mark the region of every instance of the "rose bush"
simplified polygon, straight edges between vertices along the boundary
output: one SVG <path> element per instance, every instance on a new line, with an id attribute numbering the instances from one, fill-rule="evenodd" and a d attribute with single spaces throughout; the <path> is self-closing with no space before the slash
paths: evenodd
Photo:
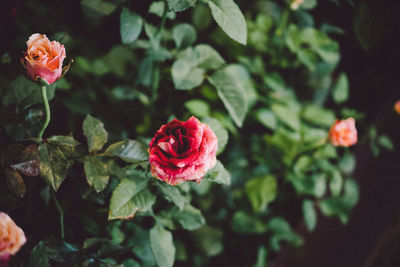
<path id="1" fill-rule="evenodd" d="M 372 125 L 365 115 L 349 104 L 351 78 L 342 67 L 339 43 L 335 39 L 339 30 L 324 16 L 313 16 L 338 1 L 305 1 L 301 0 L 271 1 L 214 0 L 150 1 L 117 0 L 81 1 L 75 5 L 62 1 L 45 6 L 31 0 L 25 0 L 17 14 L 18 30 L 9 29 L 11 45 L 0 51 L 0 106 L 0 209 L 12 214 L 12 218 L 20 223 L 30 240 L 10 262 L 11 266 L 207 266 L 273 266 L 281 250 L 288 245 L 299 246 L 304 243 L 303 221 L 308 231 L 314 231 L 322 215 L 338 217 L 342 223 L 348 222 L 359 195 L 359 189 L 352 173 L 357 162 L 351 150 L 333 146 L 326 137 L 337 117 L 357 119 L 357 127 L 366 142 L 373 140 L 375 154 L 382 146 L 391 147 L 390 139 L 380 134 L 380 129 L 369 129 Z M 25 50 L 26 33 L 40 29 L 47 34 L 32 34 L 22 62 L 29 80 L 19 75 L 12 66 L 14 50 Z M 332 142 L 350 144 L 345 131 L 335 124 L 330 135 Z M 64 44 L 75 60 L 69 76 L 61 79 L 66 58 Z M 54 18 L 64 23 L 42 23 L 40 17 L 52 22 Z M 244 246 L 249 253 L 241 253 Z M 187 121 L 171 120 L 176 117 Z"/>
<path id="2" fill-rule="evenodd" d="M 27 75 L 34 81 L 38 81 L 39 78 L 46 80 L 48 84 L 52 84 L 60 78 L 62 74 L 63 62 L 66 57 L 65 47 L 56 41 L 50 41 L 45 34 L 34 33 L 30 36 L 27 42 L 27 49 L 24 55 L 24 63 L 27 71 Z"/>
<path id="3" fill-rule="evenodd" d="M 6 213 L 0 212 L 0 267 L 3 262 L 7 262 L 10 255 L 16 254 L 19 250 L 26 242 L 26 238 L 22 229 L 15 224 L 15 223 Z"/>
<path id="4" fill-rule="evenodd" d="M 354 118 L 347 118 L 349 119 L 341 120 L 336 120 L 336 121 L 332 126 L 329 132 L 329 138 L 331 142 L 334 146 L 344 146 L 346 147 L 354 145 L 357 143 L 357 130 L 355 126 L 355 122 Z"/>
<path id="5" fill-rule="evenodd" d="M 175 119 L 164 125 L 159 129 L 149 145 L 149 160 L 151 167 L 151 171 L 152 175 L 172 185 L 176 185 L 186 181 L 193 180 L 199 183 L 208 170 L 214 167 L 216 163 L 216 155 L 218 143 L 217 137 L 211 128 L 207 125 L 202 123 L 193 116 L 186 121 L 180 121 Z"/>

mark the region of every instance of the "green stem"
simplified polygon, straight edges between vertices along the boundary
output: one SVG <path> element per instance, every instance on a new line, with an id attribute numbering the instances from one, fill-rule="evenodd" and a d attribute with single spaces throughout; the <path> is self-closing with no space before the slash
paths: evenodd
<path id="1" fill-rule="evenodd" d="M 46 116 L 45 121 L 39 133 L 38 137 L 41 138 L 42 138 L 43 134 L 47 127 L 50 121 L 50 109 L 47 96 L 46 87 L 47 86 L 41 86 L 41 93 L 43 104 L 44 102 L 45 112 Z"/>
<path id="2" fill-rule="evenodd" d="M 52 198 L 53 198 L 55 204 L 58 211 L 60 215 L 60 221 L 61 235 L 61 239 L 64 240 L 64 214 L 63 210 L 60 205 L 56 197 L 55 192 L 51 189 L 50 188 Z"/>
<path id="3" fill-rule="evenodd" d="M 168 5 L 165 1 L 165 8 L 163 14 L 161 23 L 157 33 L 157 38 L 160 42 L 161 41 L 162 33 L 164 29 L 166 20 L 167 18 L 168 9 L 167 7 Z"/>

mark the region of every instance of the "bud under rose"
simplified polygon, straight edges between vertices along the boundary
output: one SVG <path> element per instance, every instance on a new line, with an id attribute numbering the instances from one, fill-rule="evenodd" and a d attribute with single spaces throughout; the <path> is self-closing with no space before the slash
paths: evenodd
<path id="1" fill-rule="evenodd" d="M 394 106 L 394 110 L 399 114 L 400 114 L 400 100 L 399 100 L 395 102 Z"/>
<path id="2" fill-rule="evenodd" d="M 0 212 L 0 265 L 2 264 L 6 266 L 10 256 L 16 254 L 19 250 L 26 242 L 26 238 L 22 229 L 18 227 L 10 217 L 6 213 Z"/>
<path id="3" fill-rule="evenodd" d="M 30 36 L 27 42 L 27 49 L 24 55 L 24 66 L 27 72 L 27 76 L 32 80 L 39 83 L 41 79 L 45 80 L 47 84 L 51 84 L 58 80 L 61 76 L 63 71 L 63 62 L 66 57 L 66 53 L 65 49 L 63 45 L 56 41 L 51 41 L 47 38 L 45 34 L 34 33 Z"/>
<path id="4" fill-rule="evenodd" d="M 151 167 L 151 172 L 153 176 L 166 182 L 172 185 L 176 185 L 189 180 L 193 180 L 199 183 L 208 170 L 214 167 L 216 163 L 216 156 L 218 140 L 212 129 L 207 125 L 202 123 L 193 116 L 186 121 L 179 121 L 176 119 L 164 125 L 159 129 L 149 145 L 149 160 Z"/>
<path id="5" fill-rule="evenodd" d="M 344 146 L 346 147 L 351 146 L 357 143 L 357 130 L 355 126 L 355 122 L 354 118 L 349 118 L 345 120 L 336 120 L 336 121 L 332 126 L 329 132 L 329 139 L 334 146 Z"/>

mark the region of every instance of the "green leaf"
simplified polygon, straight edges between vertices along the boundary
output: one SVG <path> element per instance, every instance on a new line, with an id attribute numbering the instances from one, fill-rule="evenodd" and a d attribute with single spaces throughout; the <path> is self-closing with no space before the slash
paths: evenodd
<path id="1" fill-rule="evenodd" d="M 247 38 L 247 28 L 245 19 L 242 13 L 239 8 L 233 0 L 210 0 L 208 3 L 213 17 L 217 23 L 229 37 L 246 46 Z"/>
<path id="2" fill-rule="evenodd" d="M 337 156 L 336 146 L 335 148 L 332 144 L 329 143 L 327 143 L 319 149 L 316 153 L 317 158 L 318 157 L 325 158 L 337 158 L 338 154 Z"/>
<path id="3" fill-rule="evenodd" d="M 355 156 L 349 153 L 346 153 L 339 162 L 339 168 L 343 173 L 347 174 L 351 174 L 354 170 L 356 166 L 356 161 Z"/>
<path id="4" fill-rule="evenodd" d="M 304 200 L 302 206 L 303 215 L 305 224 L 307 228 L 310 232 L 314 230 L 317 222 L 317 214 L 314 207 L 313 201 L 309 200 Z"/>
<path id="5" fill-rule="evenodd" d="M 252 205 L 254 211 L 257 212 L 264 210 L 270 202 L 272 202 L 276 198 L 277 190 L 277 182 L 275 177 L 268 175 L 260 177 L 253 178 L 246 182 L 245 187 L 245 191 Z"/>
<path id="6" fill-rule="evenodd" d="M 381 29 L 377 20 L 378 17 L 374 17 L 374 9 L 373 5 L 365 2 L 358 4 L 357 6 L 357 11 L 354 20 L 354 26 L 353 26 L 355 34 L 359 42 L 363 48 L 367 51 L 374 47 L 376 47 L 382 39 L 382 33 Z"/>
<path id="7" fill-rule="evenodd" d="M 341 222 L 344 224 L 348 223 L 350 213 L 352 209 L 358 201 L 359 197 L 359 189 L 357 183 L 353 180 L 349 179 L 345 181 L 344 190 L 344 195 L 335 197 L 327 198 L 321 201 L 319 206 L 322 213 L 326 216 L 338 216 Z"/>
<path id="8" fill-rule="evenodd" d="M 29 267 L 38 267 L 36 266 L 45 267 L 50 267 L 49 259 L 47 253 L 46 247 L 42 240 L 32 249 L 29 262 Z"/>
<path id="9" fill-rule="evenodd" d="M 165 9 L 165 2 L 163 1 L 156 1 L 152 2 L 149 8 L 149 9 L 148 13 L 158 15 L 156 16 L 162 17 L 164 13 Z"/>
<path id="10" fill-rule="evenodd" d="M 336 118 L 334 113 L 330 110 L 325 109 L 321 107 L 313 105 L 309 105 L 304 108 L 304 109 L 302 113 L 302 117 L 306 120 L 317 125 L 328 127 L 329 127 L 334 123 Z"/>
<path id="11" fill-rule="evenodd" d="M 323 130 L 319 128 L 315 128 L 309 127 L 302 123 L 301 132 L 303 138 L 303 142 L 308 145 L 305 149 L 309 149 L 313 147 L 317 147 L 321 146 L 325 144 L 328 137 L 328 132 L 327 130 Z"/>
<path id="12" fill-rule="evenodd" d="M 173 29 L 173 33 L 172 31 L 174 41 L 177 48 L 182 49 L 187 47 L 191 45 L 196 41 L 197 37 L 197 35 L 196 31 L 192 25 L 187 23 L 177 24 Z"/>
<path id="13" fill-rule="evenodd" d="M 5 178 L 8 189 L 16 196 L 20 198 L 22 198 L 25 194 L 26 190 L 26 186 L 19 172 L 13 169 L 5 167 L 4 170 L 4 178 Z"/>
<path id="14" fill-rule="evenodd" d="M 122 141 L 115 143 L 111 145 L 105 150 L 105 154 L 109 154 L 112 155 L 117 156 L 126 162 L 131 163 L 136 163 L 142 161 L 148 160 L 148 153 L 145 147 L 139 142 L 135 140 L 134 140 L 127 139 Z"/>
<path id="15" fill-rule="evenodd" d="M 136 261 L 132 259 L 125 259 L 122 264 L 122 266 L 127 267 L 141 267 L 142 265 Z"/>
<path id="16" fill-rule="evenodd" d="M 125 178 L 127 179 L 123 179 L 115 189 L 112 194 L 110 202 L 109 220 L 116 219 L 123 219 L 132 218 L 138 210 L 144 211 L 148 209 L 154 202 L 156 198 L 148 189 L 145 189 L 147 184 L 147 180 L 142 178 L 133 179 L 129 179 Z"/>
<path id="17" fill-rule="evenodd" d="M 257 257 L 257 261 L 256 264 L 252 267 L 267 267 L 267 251 L 265 247 L 264 246 L 260 246 L 258 249 Z"/>
<path id="18" fill-rule="evenodd" d="M 188 90 L 201 85 L 204 79 L 204 70 L 196 67 L 193 67 L 191 62 L 182 59 L 174 62 L 173 66 L 171 71 L 174 85 L 176 89 L 183 90 Z"/>
<path id="19" fill-rule="evenodd" d="M 343 179 L 341 173 L 336 169 L 332 172 L 332 176 L 331 179 L 329 183 L 329 187 L 331 192 L 333 196 L 339 196 L 342 190 L 343 186 Z"/>
<path id="20" fill-rule="evenodd" d="M 167 1 L 169 8 L 170 9 L 176 12 L 180 12 L 185 10 L 189 8 L 190 7 L 194 6 L 197 1 L 198 0 L 167 0 Z"/>
<path id="21" fill-rule="evenodd" d="M 133 245 L 132 251 L 141 261 L 146 263 L 147 266 L 157 266 L 156 263 L 155 258 L 151 249 L 149 234 L 149 230 L 141 228 L 136 225 L 133 229 L 135 229 L 134 235 L 136 239 L 131 238 L 127 239 L 131 242 L 128 242 Z"/>
<path id="22" fill-rule="evenodd" d="M 261 220 L 255 217 L 249 215 L 242 211 L 238 211 L 233 215 L 232 224 L 232 228 L 235 232 L 242 233 L 264 233 L 267 231 L 267 227 L 265 223 Z"/>
<path id="23" fill-rule="evenodd" d="M 61 136 L 53 136 L 49 138 L 47 138 L 47 141 L 52 144 L 63 146 L 76 146 L 80 144 L 80 143 L 73 138 L 74 137 L 68 136 L 63 136 L 59 135 Z"/>
<path id="24" fill-rule="evenodd" d="M 101 16 L 105 16 L 109 15 L 115 10 L 117 6 L 109 1 L 97 0 L 82 0 L 81 3 L 82 7 L 85 7 L 84 10 L 86 12 L 85 8 L 88 8 L 91 12 L 89 13 L 88 11 L 87 13 L 93 16 L 93 14 L 92 13 L 94 10 L 97 14 L 95 15 Z"/>
<path id="25" fill-rule="evenodd" d="M 304 243 L 303 242 L 302 238 L 293 231 L 288 222 L 284 219 L 280 217 L 276 217 L 270 220 L 268 224 L 268 229 L 273 232 L 272 233 L 272 237 L 270 239 L 270 244 L 273 250 L 278 251 L 280 250 L 280 242 L 282 241 L 286 241 L 291 244 L 295 246 L 300 246 Z"/>
<path id="26" fill-rule="evenodd" d="M 258 121 L 266 127 L 272 130 L 275 130 L 277 126 L 277 122 L 276 118 L 274 114 L 271 110 L 267 109 L 261 109 L 256 112 L 256 117 Z"/>
<path id="27" fill-rule="evenodd" d="M 154 61 L 152 57 L 144 57 L 140 63 L 139 68 L 137 79 L 137 83 L 138 83 L 145 86 L 150 86 L 150 85 L 152 81 L 153 71 Z"/>
<path id="28" fill-rule="evenodd" d="M 178 54 L 178 60 L 184 60 L 188 62 L 193 67 L 198 67 L 204 69 L 217 69 L 221 67 L 225 64 L 225 60 L 221 56 L 214 48 L 208 45 L 204 44 L 200 44 L 193 48 L 189 47 Z"/>
<path id="29" fill-rule="evenodd" d="M 206 225 L 206 226 L 192 232 L 191 235 L 193 237 L 194 243 L 199 249 L 203 255 L 210 257 L 215 256 L 219 254 L 223 251 L 223 231 L 215 226 L 211 227 Z"/>
<path id="30" fill-rule="evenodd" d="M 24 76 L 20 75 L 8 85 L 8 90 L 6 90 L 4 95 L 2 98 L 2 102 L 3 106 L 8 107 L 13 104 L 19 106 L 23 108 L 27 108 L 32 105 L 42 103 L 41 93 L 40 86 L 26 79 Z M 54 96 L 56 86 L 54 82 L 52 85 L 46 86 L 46 91 L 49 102 Z"/>
<path id="31" fill-rule="evenodd" d="M 205 224 L 205 219 L 202 214 L 200 210 L 194 207 L 189 204 L 186 204 L 183 209 L 184 210 L 179 210 L 173 214 L 173 218 L 175 218 L 181 225 L 184 229 L 191 231 L 195 230 L 201 227 Z"/>
<path id="32" fill-rule="evenodd" d="M 383 135 L 378 138 L 378 144 L 388 150 L 392 151 L 394 149 L 394 145 L 392 141 L 388 136 L 384 135 Z"/>
<path id="33" fill-rule="evenodd" d="M 172 233 L 165 229 L 159 225 L 155 225 L 150 231 L 150 244 L 158 266 L 161 267 L 172 267 L 174 263 L 175 259 L 175 254 L 176 250 L 173 242 L 173 238 Z"/>
<path id="34" fill-rule="evenodd" d="M 84 164 L 84 168 L 86 175 L 86 179 L 89 185 L 93 187 L 96 191 L 97 192 L 104 190 L 107 185 L 109 180 L 109 176 L 107 166 L 107 164 L 102 161 L 99 157 L 95 156 L 86 156 L 85 159 Z"/>
<path id="35" fill-rule="evenodd" d="M 87 139 L 89 152 L 95 152 L 101 150 L 103 146 L 107 141 L 108 137 L 108 133 L 107 132 L 104 128 L 104 124 L 99 120 L 89 115 L 87 115 L 83 123 L 83 133 L 86 137 Z"/>
<path id="36" fill-rule="evenodd" d="M 157 184 L 161 191 L 168 200 L 173 202 L 179 209 L 183 209 L 184 205 L 185 205 L 186 201 L 185 197 L 181 194 L 178 188 L 174 186 L 172 186 L 164 182 L 157 183 Z"/>
<path id="37" fill-rule="evenodd" d="M 179 55 L 177 60 L 173 64 L 171 72 L 175 88 L 182 90 L 188 90 L 198 86 L 203 82 L 204 78 L 205 69 L 216 69 L 221 67 L 225 62 L 224 60 L 215 49 L 210 46 L 199 44 L 194 49 L 190 47 L 185 50 Z"/>
<path id="38" fill-rule="evenodd" d="M 72 264 L 73 262 L 77 262 L 78 259 L 80 255 L 79 254 L 79 250 L 76 246 L 71 244 L 64 241 L 61 241 L 54 238 L 55 239 L 50 239 L 45 241 L 46 248 L 49 259 L 59 262 L 62 262 L 66 264 Z"/>
<path id="39" fill-rule="evenodd" d="M 202 119 L 202 122 L 206 124 L 213 130 L 216 135 L 218 139 L 218 146 L 217 155 L 218 155 L 224 151 L 225 147 L 228 142 L 229 138 L 228 132 L 222 125 L 218 120 L 210 117 L 207 117 Z"/>
<path id="40" fill-rule="evenodd" d="M 317 0 L 305 0 L 300 6 L 301 8 L 308 9 L 313 9 L 317 4 Z"/>
<path id="41" fill-rule="evenodd" d="M 210 170 L 208 172 L 206 176 L 204 177 L 207 181 L 216 183 L 221 184 L 230 185 L 231 181 L 231 176 L 224 166 L 220 161 L 217 161 L 216 165 Z"/>
<path id="42" fill-rule="evenodd" d="M 314 196 L 318 198 L 321 198 L 326 192 L 327 185 L 326 184 L 326 174 L 324 173 L 316 173 L 311 176 L 312 177 L 304 176 L 306 177 L 300 176 L 295 176 L 291 177 L 289 176 L 288 178 L 298 193 L 307 194 Z"/>
<path id="43" fill-rule="evenodd" d="M 302 175 L 302 174 L 307 172 L 312 164 L 313 162 L 312 158 L 306 155 L 301 155 L 303 156 L 300 156 L 294 165 L 293 169 L 295 174 L 298 175 Z"/>
<path id="44" fill-rule="evenodd" d="M 249 104 L 249 107 L 253 105 L 258 99 L 257 91 L 254 87 L 252 77 L 251 79 L 249 71 L 244 65 L 238 64 L 230 64 L 225 67 L 225 71 L 231 75 L 233 77 L 235 77 L 236 82 L 242 86 L 245 90 L 246 96 L 246 98 Z"/>
<path id="45" fill-rule="evenodd" d="M 124 44 L 129 44 L 135 41 L 139 36 L 142 30 L 143 25 L 143 21 L 141 17 L 137 14 L 124 7 L 122 10 L 120 17 L 120 32 L 123 45 Z"/>
<path id="46" fill-rule="evenodd" d="M 210 9 L 206 5 L 202 5 L 200 4 L 195 7 L 192 13 L 192 22 L 196 29 L 200 30 L 204 30 L 205 29 L 210 25 L 212 21 L 212 17 Z"/>
<path id="47" fill-rule="evenodd" d="M 39 158 L 40 162 L 40 176 L 44 178 L 52 187 L 56 192 L 59 187 L 64 180 L 66 176 L 69 164 L 67 159 L 59 147 L 49 144 L 45 143 L 40 145 L 38 149 Z"/>
<path id="48" fill-rule="evenodd" d="M 218 95 L 224 104 L 230 115 L 238 127 L 242 127 L 244 119 L 248 110 L 249 104 L 245 89 L 243 87 L 236 79 L 236 77 L 232 76 L 226 68 L 224 68 L 215 72 L 212 76 L 208 77 L 209 82 L 216 87 Z"/>
<path id="49" fill-rule="evenodd" d="M 185 107 L 194 115 L 198 117 L 204 117 L 208 116 L 210 112 L 210 108 L 207 102 L 204 101 L 199 99 L 191 99 L 193 100 L 186 101 L 184 104 Z"/>
<path id="50" fill-rule="evenodd" d="M 344 102 L 347 101 L 347 100 L 349 96 L 349 83 L 347 75 L 345 73 L 341 73 L 338 78 L 335 85 L 334 85 L 332 93 L 332 96 L 335 102 L 339 104 Z"/>
<path id="51" fill-rule="evenodd" d="M 218 52 L 217 50 L 210 46 L 205 44 L 198 44 L 194 49 L 194 55 L 191 56 L 195 58 L 188 58 L 188 60 L 192 60 L 193 59 L 196 66 L 206 69 L 206 70 L 211 69 L 217 69 L 221 67 L 226 63 L 225 61 Z"/>
<path id="52" fill-rule="evenodd" d="M 111 72 L 117 76 L 121 78 L 131 73 L 130 71 L 131 69 L 127 67 L 133 63 L 136 59 L 135 55 L 130 48 L 127 47 L 122 45 L 114 45 L 110 51 L 104 56 L 104 63 Z M 91 67 L 92 69 L 95 67 Z"/>
<path id="53" fill-rule="evenodd" d="M 329 38 L 326 34 L 311 27 L 300 28 L 292 23 L 288 28 L 285 40 L 288 47 L 292 52 L 296 53 L 299 60 L 312 71 L 316 70 L 318 64 L 322 60 L 329 64 L 329 68 L 331 69 L 336 66 L 340 58 L 339 49 L 338 43 Z"/>
<path id="54" fill-rule="evenodd" d="M 280 104 L 273 104 L 272 103 L 271 108 L 274 113 L 279 119 L 280 120 L 288 126 L 297 131 L 300 129 L 300 120 L 298 110 L 294 107 L 284 105 Z"/>

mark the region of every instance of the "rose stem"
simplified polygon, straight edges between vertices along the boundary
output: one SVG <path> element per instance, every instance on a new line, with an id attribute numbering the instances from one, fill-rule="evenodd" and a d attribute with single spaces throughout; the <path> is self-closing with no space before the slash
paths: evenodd
<path id="1" fill-rule="evenodd" d="M 46 118 L 44 123 L 39 133 L 38 137 L 41 138 L 42 138 L 43 134 L 47 127 L 50 121 L 50 110 L 47 96 L 46 87 L 47 86 L 41 86 L 41 94 L 45 109 Z"/>
<path id="2" fill-rule="evenodd" d="M 60 219 L 61 235 L 61 239 L 64 240 L 64 214 L 63 210 L 60 205 L 53 190 L 51 189 L 50 188 L 51 194 L 51 195 L 55 203 L 57 209 L 60 215 Z"/>

